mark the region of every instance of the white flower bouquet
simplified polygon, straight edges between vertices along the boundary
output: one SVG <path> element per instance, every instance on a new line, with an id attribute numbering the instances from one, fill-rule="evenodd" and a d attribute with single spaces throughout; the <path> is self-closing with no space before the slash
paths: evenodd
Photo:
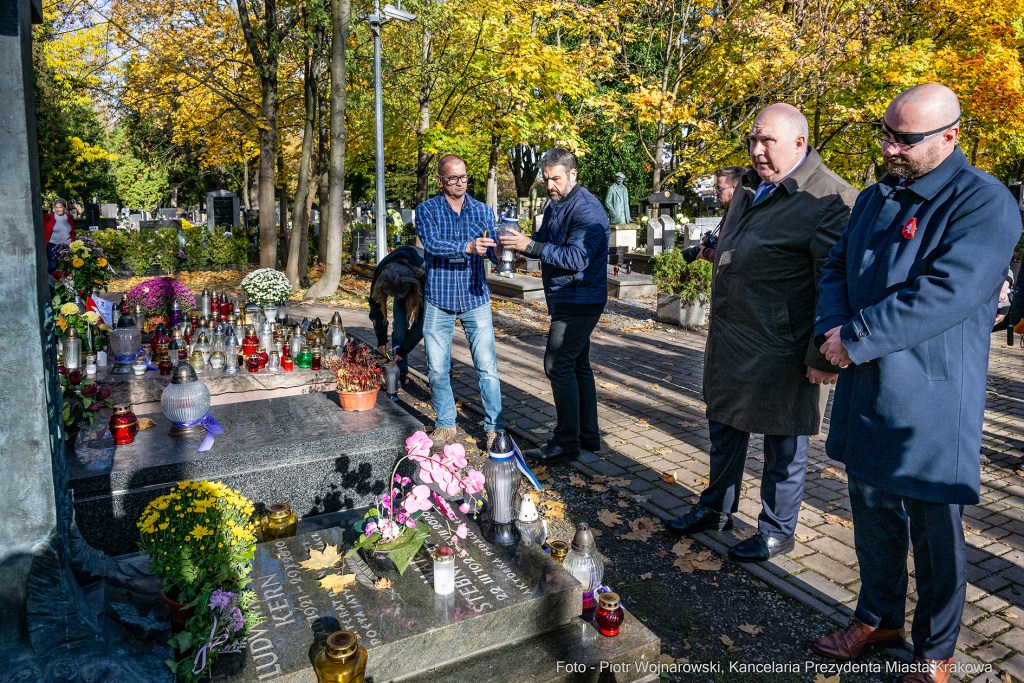
<path id="1" fill-rule="evenodd" d="M 260 306 L 290 298 L 292 293 L 292 287 L 286 276 L 282 273 L 270 268 L 262 268 L 249 273 L 241 282 L 241 286 L 249 301 L 253 302 Z"/>

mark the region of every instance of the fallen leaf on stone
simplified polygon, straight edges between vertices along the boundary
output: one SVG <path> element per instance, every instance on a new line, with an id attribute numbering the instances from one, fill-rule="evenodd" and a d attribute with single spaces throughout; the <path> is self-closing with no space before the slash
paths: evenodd
<path id="1" fill-rule="evenodd" d="M 535 475 L 539 482 L 540 481 L 545 481 L 549 479 L 550 479 L 550 475 L 545 472 L 541 472 L 543 473 L 537 474 Z"/>
<path id="2" fill-rule="evenodd" d="M 652 578 L 654 573 L 650 572 L 646 573 L 642 574 L 638 577 L 642 580 L 648 580 Z"/>
<path id="3" fill-rule="evenodd" d="M 621 500 L 618 501 L 618 506 L 623 509 L 631 507 L 630 506 L 630 505 L 627 501 Z"/>
<path id="4" fill-rule="evenodd" d="M 734 653 L 739 652 L 743 650 L 743 647 L 734 645 L 732 646 L 727 647 L 727 653 Z"/>
<path id="5" fill-rule="evenodd" d="M 299 563 L 304 569 L 315 571 L 321 571 L 334 566 L 340 562 L 343 558 L 336 546 L 326 546 L 324 550 L 320 551 L 311 547 L 309 551 L 310 557 L 309 559 Z"/>
<path id="6" fill-rule="evenodd" d="M 143 418 L 138 418 L 138 430 L 143 430 L 153 426 L 155 426 L 155 421 L 149 418 Z"/>
<path id="7" fill-rule="evenodd" d="M 748 456 L 749 458 L 759 462 L 764 463 L 764 457 L 762 454 L 756 453 Z"/>
<path id="8" fill-rule="evenodd" d="M 586 482 L 580 477 L 576 475 L 571 475 L 569 479 L 570 484 L 574 486 L 582 488 L 586 486 Z"/>
<path id="9" fill-rule="evenodd" d="M 742 541 L 748 539 L 756 534 L 757 530 L 753 528 L 745 529 L 740 529 L 734 528 L 732 532 L 732 536 L 737 540 Z"/>
<path id="10" fill-rule="evenodd" d="M 460 408 L 463 406 L 463 402 L 460 400 L 456 400 L 455 402 L 455 406 L 456 408 Z"/>
<path id="11" fill-rule="evenodd" d="M 392 584 L 390 580 L 385 577 L 381 577 L 374 582 L 375 588 L 382 590 L 386 590 L 390 588 Z"/>
<path id="12" fill-rule="evenodd" d="M 536 428 L 531 430 L 531 432 L 539 434 L 541 433 L 545 433 L 549 431 L 547 428 L 541 427 L 540 428 Z"/>
<path id="13" fill-rule="evenodd" d="M 647 542 L 653 533 L 657 530 L 658 526 L 652 519 L 645 517 L 629 521 L 629 526 L 633 531 L 620 537 L 627 540 L 634 540 Z"/>
<path id="14" fill-rule="evenodd" d="M 974 529 L 966 522 L 962 522 L 962 526 L 965 534 L 969 534 L 980 535 L 980 531 Z"/>
<path id="15" fill-rule="evenodd" d="M 733 645 L 734 641 L 726 635 L 723 635 L 719 637 L 719 639 L 724 645 L 729 646 Z"/>
<path id="16" fill-rule="evenodd" d="M 821 471 L 819 476 L 823 479 L 835 480 L 842 482 L 847 482 L 847 476 L 842 472 L 833 467 L 828 467 Z"/>
<path id="17" fill-rule="evenodd" d="M 667 557 L 669 553 L 663 549 L 660 549 L 654 553 L 654 555 L 663 558 Z"/>
<path id="18" fill-rule="evenodd" d="M 661 479 L 667 483 L 674 485 L 678 483 L 675 476 L 676 472 L 675 470 L 670 474 L 662 474 Z"/>
<path id="19" fill-rule="evenodd" d="M 1019 618 L 1017 614 L 1010 612 L 1006 612 L 1005 615 L 1008 618 L 1013 619 L 1017 619 Z"/>
<path id="20" fill-rule="evenodd" d="M 598 512 L 598 520 L 607 527 L 614 527 L 622 524 L 622 519 L 619 513 L 613 512 L 606 509 L 603 509 Z"/>
<path id="21" fill-rule="evenodd" d="M 652 384 L 648 386 L 648 389 L 653 390 L 657 390 L 660 388 L 658 384 Z"/>
<path id="22" fill-rule="evenodd" d="M 632 480 L 619 477 L 609 477 L 605 483 L 611 486 L 615 486 L 626 487 L 630 485 Z"/>
<path id="23" fill-rule="evenodd" d="M 593 475 L 591 479 L 593 483 L 604 483 L 607 478 L 605 475 L 596 474 L 598 475 Z"/>
<path id="24" fill-rule="evenodd" d="M 341 593 L 347 585 L 355 583 L 356 579 L 356 574 L 329 574 L 319 581 L 320 586 L 326 590 L 330 590 L 333 594 L 337 595 Z"/>
<path id="25" fill-rule="evenodd" d="M 853 526 L 853 521 L 852 514 L 836 515 L 830 514 L 826 514 L 824 518 L 826 522 L 831 525 L 840 525 L 849 528 Z"/>
<path id="26" fill-rule="evenodd" d="M 649 426 L 649 422 L 648 422 L 647 418 L 639 418 L 636 423 L 637 426 L 644 427 Z"/>
<path id="27" fill-rule="evenodd" d="M 692 496 L 687 499 L 687 501 L 692 504 L 696 504 L 699 503 L 701 497 L 697 496 Z"/>
<path id="28" fill-rule="evenodd" d="M 676 660 L 668 654 L 661 654 L 659 659 L 659 663 L 665 665 L 669 665 L 674 664 Z"/>
<path id="29" fill-rule="evenodd" d="M 759 626 L 745 623 L 739 626 L 739 630 L 753 636 L 761 634 L 764 632 L 763 628 Z"/>
<path id="30" fill-rule="evenodd" d="M 601 484 L 590 484 L 589 490 L 596 493 L 602 493 L 606 491 L 607 487 Z"/>
<path id="31" fill-rule="evenodd" d="M 801 541 L 806 542 L 814 539 L 816 536 L 805 534 L 801 534 L 797 533 L 796 538 Z"/>
<path id="32" fill-rule="evenodd" d="M 682 573 L 688 574 L 693 573 L 694 569 L 694 565 L 688 560 L 684 558 L 680 557 L 674 561 L 673 566 L 679 568 Z"/>
<path id="33" fill-rule="evenodd" d="M 695 484 L 702 484 L 706 487 L 707 486 L 709 486 L 709 479 L 706 477 L 700 477 L 695 480 Z"/>
<path id="34" fill-rule="evenodd" d="M 613 383 L 607 382 L 606 383 L 602 383 L 598 386 L 608 389 L 617 388 L 617 385 Z"/>
<path id="35" fill-rule="evenodd" d="M 755 579 L 750 581 L 755 587 L 764 588 L 768 588 L 767 584 L 761 581 Z"/>
<path id="36" fill-rule="evenodd" d="M 818 673 L 814 679 L 813 683 L 840 683 L 840 677 L 838 674 L 831 677 L 826 677 L 823 673 Z"/>
<path id="37" fill-rule="evenodd" d="M 604 400 L 613 400 L 617 398 L 615 395 L 601 393 L 603 394 L 598 394 L 598 398 Z"/>
<path id="38" fill-rule="evenodd" d="M 645 503 L 649 501 L 649 496 L 643 495 L 634 495 L 633 500 L 638 503 Z"/>
<path id="39" fill-rule="evenodd" d="M 667 448 L 658 448 L 654 451 L 659 454 L 666 455 L 672 452 L 671 449 Z"/>
<path id="40" fill-rule="evenodd" d="M 601 537 L 603 533 L 601 530 L 591 528 L 591 532 L 594 537 Z"/>
<path id="41" fill-rule="evenodd" d="M 678 556 L 683 556 L 689 552 L 689 549 L 693 542 L 693 539 L 683 539 L 678 542 L 672 547 L 671 552 Z"/>

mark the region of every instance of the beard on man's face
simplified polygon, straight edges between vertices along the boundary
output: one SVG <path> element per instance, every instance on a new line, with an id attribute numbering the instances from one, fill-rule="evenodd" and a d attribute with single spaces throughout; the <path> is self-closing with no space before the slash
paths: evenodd
<path id="1" fill-rule="evenodd" d="M 903 179 L 917 179 L 934 169 L 938 165 L 939 155 L 939 148 L 935 146 L 928 149 L 921 159 L 911 159 L 902 154 L 884 154 L 883 158 L 889 172 L 896 177 Z"/>

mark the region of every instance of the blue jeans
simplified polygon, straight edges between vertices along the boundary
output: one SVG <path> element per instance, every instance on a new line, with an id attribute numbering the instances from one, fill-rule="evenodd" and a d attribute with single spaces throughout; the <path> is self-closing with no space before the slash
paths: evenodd
<path id="1" fill-rule="evenodd" d="M 393 316 L 392 347 L 396 347 L 401 346 L 404 341 L 409 328 L 409 324 L 404 302 L 396 298 L 393 303 Z M 400 377 L 405 378 L 408 374 L 408 357 L 403 357 L 397 364 L 400 370 Z"/>
<path id="2" fill-rule="evenodd" d="M 494 335 L 490 305 L 488 304 L 460 313 L 447 312 L 425 301 L 423 334 L 428 365 L 428 375 L 436 417 L 435 428 L 454 428 L 456 418 L 456 409 L 451 387 L 451 349 L 456 319 L 461 320 L 470 348 L 479 383 L 480 394 L 485 412 L 485 431 L 496 431 L 502 429 L 500 383 L 498 377 Z"/>

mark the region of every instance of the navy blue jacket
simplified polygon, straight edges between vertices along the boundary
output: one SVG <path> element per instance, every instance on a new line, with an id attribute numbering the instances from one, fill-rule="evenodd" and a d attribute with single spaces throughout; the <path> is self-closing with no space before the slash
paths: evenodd
<path id="1" fill-rule="evenodd" d="M 958 148 L 946 160 L 907 189 L 897 187 L 899 180 L 889 175 L 860 193 L 848 226 L 822 271 L 815 323 L 816 336 L 841 325 L 841 339 L 854 364 L 839 372 L 825 452 L 845 464 L 848 473 L 882 489 L 925 501 L 956 504 L 979 503 L 981 445 L 990 337 L 1006 266 L 1022 231 L 1021 214 L 1010 192 L 993 177 L 969 165 Z"/>
<path id="2" fill-rule="evenodd" d="M 549 312 L 572 312 L 572 306 L 583 304 L 603 306 L 607 303 L 607 259 L 610 234 L 610 224 L 603 206 L 591 193 L 578 184 L 565 200 L 557 205 L 551 201 L 545 210 L 541 229 L 533 236 L 533 241 L 544 244 L 539 258 L 542 262 L 542 276 Z"/>
<path id="3" fill-rule="evenodd" d="M 397 248 L 386 256 L 377 264 L 370 286 L 371 296 L 369 300 L 369 317 L 373 325 L 378 346 L 386 346 L 388 342 L 388 330 L 389 326 L 387 313 L 372 297 L 373 288 L 376 283 L 381 268 L 394 260 L 407 263 L 425 271 L 420 283 L 425 287 L 426 283 L 425 253 L 423 248 L 408 245 L 404 245 Z M 424 317 L 422 306 L 416 320 L 409 321 L 409 326 L 399 350 L 399 355 L 406 359 L 423 337 L 423 323 Z"/>

